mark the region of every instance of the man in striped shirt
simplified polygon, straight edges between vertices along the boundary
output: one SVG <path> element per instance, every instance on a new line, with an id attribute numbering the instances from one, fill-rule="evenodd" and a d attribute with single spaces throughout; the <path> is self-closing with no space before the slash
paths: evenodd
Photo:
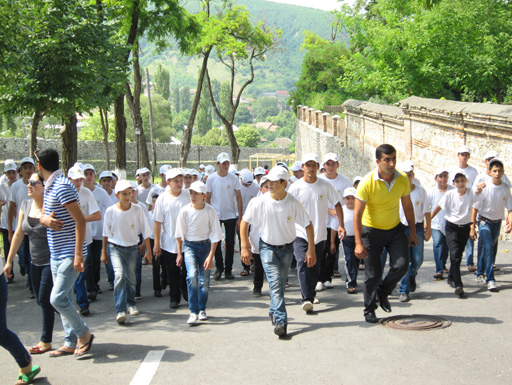
<path id="1" fill-rule="evenodd" d="M 51 254 L 51 267 L 54 284 L 51 295 L 51 304 L 60 313 L 65 335 L 65 342 L 62 347 L 50 353 L 53 357 L 74 354 L 80 356 L 86 353 L 90 348 L 94 338 L 73 305 L 73 287 L 79 273 L 84 271 L 85 237 L 86 223 L 79 206 L 78 194 L 76 189 L 59 168 L 59 156 L 56 150 L 48 149 L 35 154 L 38 162 L 38 169 L 45 181 L 44 206 L 45 216 L 40 219 L 41 223 L 47 227 L 48 241 Z"/>

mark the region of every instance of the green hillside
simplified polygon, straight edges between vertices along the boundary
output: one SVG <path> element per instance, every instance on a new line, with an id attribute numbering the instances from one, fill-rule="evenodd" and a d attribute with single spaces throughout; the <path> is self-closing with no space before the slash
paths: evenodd
<path id="1" fill-rule="evenodd" d="M 266 24 L 282 29 L 283 34 L 280 45 L 276 51 L 268 54 L 266 62 L 255 64 L 256 74 L 254 83 L 250 86 L 245 94 L 246 97 L 258 97 L 265 91 L 287 90 L 291 91 L 299 77 L 302 62 L 304 54 L 299 50 L 303 40 L 303 31 L 307 30 L 312 31 L 324 38 L 329 39 L 331 27 L 330 26 L 332 17 L 329 12 L 291 5 L 275 3 L 263 0 L 239 0 L 234 3 L 246 6 L 252 17 L 253 21 L 263 20 Z M 143 44 L 141 62 L 143 66 L 148 66 L 153 74 L 159 61 L 170 71 L 172 85 L 195 87 L 200 62 L 198 58 L 180 56 L 172 47 L 161 54 L 150 44 Z M 224 71 L 224 66 L 211 60 L 209 66 L 212 77 L 221 81 L 228 79 L 228 73 Z M 196 0 L 187 2 L 186 8 L 191 12 L 198 12 L 201 2 Z M 214 3 L 212 7 L 214 13 L 218 4 Z M 240 74 L 244 74 L 243 68 Z"/>

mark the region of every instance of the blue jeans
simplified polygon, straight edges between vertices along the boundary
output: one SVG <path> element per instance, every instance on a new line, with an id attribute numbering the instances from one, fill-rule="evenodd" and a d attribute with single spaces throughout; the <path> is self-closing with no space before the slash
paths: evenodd
<path id="1" fill-rule="evenodd" d="M 446 237 L 440 230 L 432 229 L 431 232 L 432 233 L 433 247 L 434 258 L 436 267 L 436 273 L 442 273 L 446 267 L 446 262 L 448 258 L 448 247 L 446 241 Z"/>
<path id="2" fill-rule="evenodd" d="M 287 324 L 287 315 L 284 296 L 291 261 L 294 255 L 294 250 L 293 243 L 278 247 L 267 244 L 260 240 L 259 244 L 260 256 L 263 267 L 268 281 L 270 292 L 270 304 L 269 313 L 273 315 L 277 324 Z"/>
<path id="3" fill-rule="evenodd" d="M 41 307 L 42 313 L 42 334 L 40 340 L 41 342 L 50 343 L 52 342 L 54 323 L 55 315 L 55 311 L 50 302 L 50 298 L 53 285 L 51 265 L 36 266 L 32 264 L 31 267 L 31 277 L 37 304 Z"/>
<path id="4" fill-rule="evenodd" d="M 6 311 L 8 294 L 7 285 L 3 271 L 0 275 L 0 345 L 8 351 L 16 361 L 20 368 L 28 366 L 31 361 L 30 355 L 21 342 L 16 334 L 7 328 Z"/>
<path id="5" fill-rule="evenodd" d="M 410 278 L 415 279 L 417 272 L 421 266 L 423 262 L 424 254 L 424 226 L 423 222 L 416 224 L 416 233 L 418 241 L 416 246 L 409 246 L 409 268 L 407 272 L 402 279 L 400 285 L 399 292 L 409 294 Z M 406 230 L 406 235 L 409 236 L 410 232 L 409 227 Z"/>
<path id="6" fill-rule="evenodd" d="M 501 228 L 501 221 L 494 223 L 480 219 L 478 222 L 479 232 L 482 243 L 482 253 L 479 257 L 477 269 L 477 275 L 485 275 L 487 284 L 488 283 L 495 280 L 494 275 L 495 249 L 497 248 L 498 240 Z"/>
<path id="7" fill-rule="evenodd" d="M 108 242 L 108 248 L 110 256 L 110 260 L 112 264 L 114 272 L 114 291 L 113 291 L 116 313 L 126 312 L 126 306 L 135 306 L 135 285 L 136 283 L 135 272 L 138 253 L 138 249 L 137 245 L 126 247 L 119 246 Z"/>
<path id="8" fill-rule="evenodd" d="M 474 266 L 474 260 L 473 256 L 474 250 L 474 242 L 470 237 L 467 242 L 465 250 L 466 256 L 466 265 L 469 266 Z"/>
<path id="9" fill-rule="evenodd" d="M 206 304 L 208 299 L 210 278 L 211 269 L 207 271 L 204 267 L 204 264 L 208 256 L 211 249 L 211 244 L 210 240 L 204 240 L 202 241 L 184 241 L 184 247 L 185 261 L 187 273 L 187 279 L 188 299 L 190 312 L 196 314 L 206 309 Z M 179 273 L 178 275 L 178 286 L 179 284 Z"/>
<path id="10" fill-rule="evenodd" d="M 68 257 L 59 260 L 51 259 L 51 266 L 53 281 L 53 288 L 51 294 L 50 301 L 56 311 L 60 313 L 63 326 L 65 333 L 65 341 L 64 345 L 69 348 L 75 348 L 77 343 L 78 338 L 86 336 L 90 331 L 79 315 L 73 304 L 73 288 L 78 275 L 74 268 L 74 258 Z"/>
<path id="11" fill-rule="evenodd" d="M 347 288 L 357 288 L 357 280 L 359 263 L 359 259 L 355 255 L 355 236 L 346 236 L 342 242 L 345 258 L 346 276 L 347 274 L 346 283 Z"/>

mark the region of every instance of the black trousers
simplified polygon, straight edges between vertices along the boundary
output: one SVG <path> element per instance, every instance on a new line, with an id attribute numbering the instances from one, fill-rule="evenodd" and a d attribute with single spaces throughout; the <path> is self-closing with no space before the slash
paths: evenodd
<path id="1" fill-rule="evenodd" d="M 94 290 L 98 290 L 99 287 L 101 264 L 102 240 L 93 240 L 89 247 L 90 253 L 87 258 L 86 262 L 88 266 L 86 277 L 86 283 L 88 291 Z"/>
<path id="2" fill-rule="evenodd" d="M 463 287 L 460 270 L 462 256 L 469 238 L 470 230 L 470 223 L 463 225 L 459 225 L 446 221 L 446 225 L 445 229 L 446 235 L 446 242 L 449 250 L 450 262 L 451 262 L 448 279 L 453 280 L 456 287 Z"/>
<path id="3" fill-rule="evenodd" d="M 377 310 L 376 299 L 376 294 L 386 297 L 391 294 L 399 280 L 402 278 L 407 271 L 409 265 L 408 244 L 408 239 L 405 233 L 405 226 L 401 223 L 389 230 L 384 230 L 363 226 L 362 235 L 362 240 L 367 252 L 368 256 L 365 260 L 364 303 L 364 315 Z M 390 268 L 388 273 L 379 285 L 382 268 L 381 256 L 384 248 L 388 250 L 390 261 Z"/>
<path id="4" fill-rule="evenodd" d="M 261 290 L 263 285 L 264 279 L 264 271 L 263 266 L 261 260 L 260 254 L 256 254 L 254 253 L 252 254 L 254 261 L 255 265 L 255 269 L 253 281 L 253 288 Z"/>
<path id="5" fill-rule="evenodd" d="M 219 242 L 215 251 L 215 263 L 217 271 L 222 272 L 229 274 L 232 272 L 235 239 L 237 218 L 225 220 L 220 220 L 221 225 L 224 225 L 225 231 L 225 240 L 226 244 L 225 259 L 225 264 L 222 255 L 222 242 Z"/>
<path id="6" fill-rule="evenodd" d="M 334 272 L 334 267 L 340 244 L 340 240 L 336 232 L 335 239 L 335 253 L 330 253 L 331 233 L 331 229 L 327 227 L 327 240 L 325 241 L 323 253 L 324 256 L 321 263 L 320 268 L 320 275 L 319 282 L 325 282 L 327 281 L 332 282 L 332 276 Z"/>
<path id="7" fill-rule="evenodd" d="M 169 290 L 170 302 L 175 302 L 180 303 L 181 293 L 187 301 L 188 299 L 186 279 L 186 269 L 185 264 L 183 259 L 182 263 L 182 267 L 176 265 L 177 255 L 176 253 L 172 253 L 162 250 L 162 253 L 160 257 L 162 259 L 161 263 L 165 264 L 166 268 L 167 276 L 167 282 L 169 286 Z"/>

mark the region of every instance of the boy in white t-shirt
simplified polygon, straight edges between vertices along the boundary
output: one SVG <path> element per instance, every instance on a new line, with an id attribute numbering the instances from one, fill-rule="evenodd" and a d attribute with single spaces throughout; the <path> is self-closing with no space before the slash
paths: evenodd
<path id="1" fill-rule="evenodd" d="M 355 239 L 353 225 L 353 219 L 356 193 L 356 189 L 352 187 L 348 187 L 343 192 L 343 199 L 344 203 L 343 207 L 344 227 L 345 225 L 346 235 L 342 241 L 342 245 L 345 257 L 346 275 L 347 273 L 346 284 L 346 290 L 348 294 L 357 294 L 357 281 L 359 261 L 354 252 L 355 248 Z M 334 239 L 337 237 L 337 231 L 333 229 L 330 229 L 331 233 L 330 247 L 332 253 L 336 247 Z"/>
<path id="2" fill-rule="evenodd" d="M 279 338 L 287 335 L 287 315 L 284 296 L 290 265 L 294 252 L 293 243 L 296 236 L 296 224 L 305 228 L 308 246 L 304 258 L 308 267 L 314 266 L 316 262 L 314 231 L 310 218 L 303 205 L 294 197 L 285 191 L 289 178 L 289 173 L 285 168 L 278 166 L 272 168 L 267 176 L 269 183 L 269 193 L 263 194 L 251 200 L 241 223 L 241 258 L 243 263 L 250 264 L 251 252 L 248 235 L 249 225 L 260 227 L 260 237 L 259 248 L 262 264 L 266 274 L 270 289 L 270 295 L 271 299 L 269 313 L 272 324 L 275 325 L 274 332 Z"/>
<path id="3" fill-rule="evenodd" d="M 494 264 L 498 243 L 502 220 L 505 219 L 504 211 L 507 210 L 506 225 L 505 233 L 509 233 L 512 229 L 512 199 L 509 186 L 502 182 L 502 178 L 504 174 L 504 166 L 502 160 L 495 158 L 489 162 L 489 174 L 492 179 L 483 192 L 483 200 L 476 203 L 473 208 L 472 217 L 472 222 L 470 235 L 474 240 L 476 236 L 475 229 L 475 224 L 478 223 L 480 238 L 482 245 L 482 251 L 479 257 L 477 271 L 477 281 L 480 283 L 487 283 L 488 289 L 492 292 L 498 291 L 495 283 L 494 274 Z"/>
<path id="4" fill-rule="evenodd" d="M 191 183 L 189 190 L 191 203 L 184 206 L 178 215 L 175 234 L 177 243 L 178 255 L 177 264 L 182 265 L 182 252 L 184 252 L 187 275 L 188 298 L 190 313 L 187 323 L 193 325 L 199 320 L 207 320 L 206 305 L 208 298 L 210 275 L 213 264 L 213 260 L 218 243 L 222 238 L 222 233 L 218 217 L 214 209 L 209 205 L 205 203 L 206 195 L 206 185 L 199 181 Z"/>
<path id="5" fill-rule="evenodd" d="M 135 270 L 138 253 L 139 236 L 141 232 L 146 246 L 146 258 L 151 261 L 149 238 L 152 232 L 146 216 L 140 206 L 131 203 L 132 195 L 132 186 L 130 182 L 125 180 L 120 180 L 116 185 L 115 192 L 118 202 L 106 210 L 105 214 L 103 230 L 102 261 L 106 264 L 110 258 L 115 273 L 114 288 L 114 300 L 116 311 L 116 319 L 119 324 L 124 324 L 126 320 L 126 310 L 131 315 L 139 315 L 135 300 Z M 110 252 L 107 256 L 107 246 Z"/>
<path id="6" fill-rule="evenodd" d="M 446 224 L 445 228 L 446 234 L 446 240 L 449 251 L 451 264 L 448 279 L 448 284 L 455 289 L 455 294 L 461 297 L 464 296 L 463 284 L 461 279 L 460 268 L 461 261 L 465 246 L 468 241 L 470 234 L 472 207 L 478 201 L 483 199 L 481 193 L 486 183 L 481 183 L 473 190 L 467 187 L 467 179 L 465 174 L 461 173 L 456 173 L 453 178 L 453 185 L 457 188 L 444 194 L 438 204 L 432 212 L 432 219 L 442 210 L 445 209 L 445 214 Z"/>

